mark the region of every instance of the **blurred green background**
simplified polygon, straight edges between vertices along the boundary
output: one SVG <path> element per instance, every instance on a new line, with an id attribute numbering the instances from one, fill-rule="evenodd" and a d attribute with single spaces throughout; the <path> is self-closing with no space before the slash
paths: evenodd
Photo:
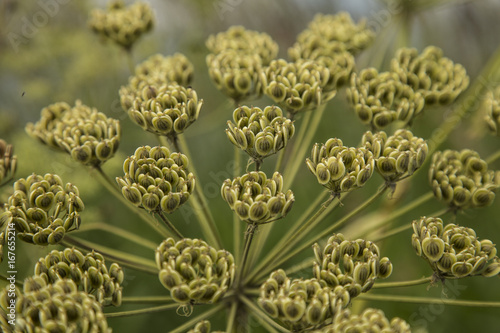
<path id="1" fill-rule="evenodd" d="M 270 34 L 280 45 L 280 57 L 287 57 L 287 49 L 316 13 L 332 14 L 347 10 L 355 20 L 365 17 L 377 36 L 372 46 L 357 57 L 357 69 L 373 66 L 385 69 L 398 46 L 412 46 L 421 50 L 429 44 L 443 48 L 445 56 L 464 65 L 473 81 L 478 78 L 489 91 L 499 80 L 478 74 L 500 44 L 500 3 L 496 0 L 457 1 L 449 0 L 345 0 L 341 1 L 261 0 L 150 0 L 156 16 L 154 31 L 141 38 L 133 50 L 133 59 L 137 63 L 156 53 L 167 55 L 182 51 L 195 66 L 195 77 L 192 85 L 204 102 L 200 117 L 185 134 L 200 178 L 197 184 L 203 187 L 227 249 L 232 249 L 232 215 L 226 203 L 220 198 L 219 189 L 223 180 L 232 176 L 233 147 L 224 134 L 226 123 L 232 116 L 232 106 L 210 81 L 205 63 L 206 49 L 204 43 L 207 37 L 237 24 Z M 106 1 L 41 0 L 0 0 L 0 137 L 14 144 L 18 162 L 17 179 L 31 174 L 58 173 L 63 180 L 78 185 L 86 207 L 82 215 L 83 222 L 102 222 L 122 227 L 158 243 L 162 240 L 151 229 L 129 212 L 80 166 L 65 155 L 52 151 L 28 137 L 24 130 L 25 123 L 37 121 L 43 107 L 61 100 L 72 104 L 77 99 L 120 121 L 123 129 L 119 153 L 103 167 L 111 177 L 122 176 L 122 161 L 140 145 L 157 145 L 157 139 L 132 123 L 119 104 L 118 88 L 126 83 L 130 74 L 125 53 L 115 45 L 101 40 L 90 31 L 86 22 L 92 8 L 106 6 Z M 398 316 L 408 321 L 416 332 L 498 332 L 500 325 L 500 311 L 496 309 L 371 302 L 361 305 L 382 308 L 388 317 Z M 332 137 L 340 137 L 346 145 L 357 146 L 366 128 L 358 121 L 345 99 L 345 91 L 339 91 L 337 97 L 329 103 L 324 118 L 314 138 L 315 142 L 323 142 Z M 389 281 L 417 279 L 432 273 L 426 263 L 413 253 L 409 230 L 380 243 L 382 254 L 391 258 L 395 270 Z M 424 194 L 430 190 L 425 170 L 400 186 L 393 197 L 380 200 L 347 226 L 346 235 Z M 471 114 L 462 121 L 441 148 L 473 148 L 486 157 L 500 148 L 500 139 L 491 137 L 486 131 L 477 104 Z M 176 315 L 175 310 L 160 313 L 108 320 L 115 332 L 166 332 L 188 319 Z M 458 214 L 456 223 L 474 228 L 480 238 L 490 238 L 495 244 L 500 242 L 500 207 L 498 200 L 490 207 Z M 275 242 L 286 228 L 322 189 L 308 172 L 304 164 L 293 186 L 296 202 L 291 214 L 277 226 L 263 253 Z M 447 298 L 500 301 L 500 279 L 478 277 L 461 280 L 448 291 Z M 124 296 L 145 295 L 168 295 L 156 277 L 125 268 Z M 426 139 L 449 116 L 452 108 L 427 108 L 414 125 L 413 133 Z M 365 187 L 352 194 L 321 226 L 329 225 L 368 198 L 383 181 L 377 174 Z M 152 252 L 105 233 L 81 231 L 79 237 L 153 259 Z M 35 261 L 51 249 L 25 245 L 17 241 L 18 280 L 31 275 Z M 189 207 L 173 214 L 171 219 L 185 235 L 193 238 L 202 236 Z M 416 287 L 375 291 L 393 294 L 443 297 L 441 287 Z M 398 219 L 392 225 L 401 225 L 443 208 L 439 202 L 431 202 Z M 224 329 L 224 314 L 219 314 L 212 329 Z M 267 97 L 248 103 L 255 106 L 265 106 L 271 104 Z M 1 189 L 0 199 L 4 203 L 11 190 L 8 186 Z M 273 158 L 264 163 L 264 171 L 271 172 L 274 162 Z M 295 276 L 312 277 L 312 272 L 304 271 Z M 294 263 L 312 255 L 310 250 Z M 121 311 L 138 307 L 123 305 Z M 498 161 L 490 167 L 499 169 Z M 354 310 L 362 303 L 356 300 Z M 450 214 L 444 220 L 451 223 Z M 6 271 L 5 262 L 0 271 Z"/>

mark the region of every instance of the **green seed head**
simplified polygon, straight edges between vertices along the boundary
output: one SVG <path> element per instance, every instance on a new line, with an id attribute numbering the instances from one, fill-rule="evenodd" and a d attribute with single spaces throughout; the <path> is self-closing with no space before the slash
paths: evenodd
<path id="1" fill-rule="evenodd" d="M 175 301 L 179 303 L 214 303 L 218 301 L 222 295 L 226 292 L 233 282 L 235 274 L 235 268 L 233 256 L 228 252 L 224 250 L 217 250 L 207 245 L 204 241 L 197 239 L 184 239 L 176 242 L 173 238 L 168 238 L 160 244 L 156 251 L 156 263 L 159 270 L 159 278 L 164 287 L 170 290 L 172 296 Z"/>
<path id="2" fill-rule="evenodd" d="M 118 0 L 111 3 L 108 7 L 107 11 L 97 9 L 91 12 L 91 16 L 89 21 L 89 25 L 94 33 L 111 41 L 129 51 L 136 41 L 145 33 L 151 30 L 154 24 L 154 16 L 151 7 L 146 3 L 138 2 L 126 7 L 123 2 Z"/>
<path id="3" fill-rule="evenodd" d="M 195 180 L 194 175 L 187 170 L 189 162 L 185 155 L 178 153 L 170 153 L 169 149 L 161 146 L 154 147 L 144 146 L 136 149 L 135 154 L 126 159 L 123 165 L 125 176 L 117 178 L 117 183 L 122 188 L 122 193 L 126 199 L 135 205 L 152 212 L 164 212 L 169 214 L 173 212 L 187 201 L 193 192 L 195 184 Z"/>
<path id="4" fill-rule="evenodd" d="M 433 155 L 431 165 L 429 169 L 429 179 L 434 193 L 437 198 L 446 203 L 453 209 L 480 208 L 491 205 L 495 197 L 495 192 L 498 187 L 498 173 L 488 169 L 487 163 L 481 159 L 478 153 L 468 149 L 460 151 L 446 150 L 442 152 L 437 152 Z"/>
<path id="5" fill-rule="evenodd" d="M 274 173 L 272 178 L 268 179 L 264 172 L 251 172 L 232 180 L 228 179 L 223 183 L 221 190 L 221 194 L 223 198 L 236 213 L 240 218 L 248 223 L 254 223 L 259 224 L 271 222 L 285 217 L 291 209 L 295 199 L 292 191 L 283 192 L 283 177 L 277 172 Z"/>
<path id="6" fill-rule="evenodd" d="M 391 62 L 391 70 L 398 75 L 399 79 L 404 83 L 412 87 L 414 91 L 420 93 L 424 97 L 426 105 L 448 105 L 454 102 L 461 92 L 465 90 L 469 84 L 469 78 L 464 67 L 459 64 L 454 64 L 453 61 L 443 56 L 443 51 L 437 47 L 429 46 L 423 50 L 420 55 L 416 49 L 404 48 L 398 50 L 395 57 Z"/>

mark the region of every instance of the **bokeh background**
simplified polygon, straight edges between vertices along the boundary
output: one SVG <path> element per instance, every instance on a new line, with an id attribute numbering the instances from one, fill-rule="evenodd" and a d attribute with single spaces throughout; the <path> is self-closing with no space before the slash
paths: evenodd
<path id="1" fill-rule="evenodd" d="M 410 46 L 422 50 L 427 44 L 443 48 L 445 56 L 464 65 L 473 81 L 479 79 L 484 91 L 491 90 L 500 80 L 479 73 L 500 45 L 500 3 L 496 0 L 274 0 L 149 0 L 155 12 L 156 25 L 153 31 L 142 38 L 133 49 L 133 60 L 137 63 L 156 53 L 171 55 L 176 52 L 183 52 L 195 66 L 195 77 L 192 85 L 204 102 L 200 117 L 185 134 L 206 196 L 228 249 L 232 248 L 232 215 L 226 203 L 220 198 L 219 189 L 223 180 L 232 176 L 233 147 L 224 134 L 226 121 L 232 118 L 232 106 L 209 80 L 205 59 L 208 52 L 204 44 L 207 37 L 237 24 L 270 34 L 280 45 L 280 57 L 287 57 L 287 49 L 316 13 L 334 14 L 346 10 L 356 21 L 364 17 L 377 36 L 372 45 L 356 58 L 357 70 L 371 66 L 385 70 L 397 47 Z M 36 121 L 43 107 L 59 101 L 73 103 L 77 99 L 122 122 L 123 133 L 119 153 L 104 165 L 104 171 L 113 178 L 122 175 L 122 161 L 140 145 L 157 145 L 157 139 L 133 124 L 120 106 L 118 91 L 129 77 L 126 55 L 121 49 L 96 37 L 88 27 L 89 12 L 94 8 L 107 6 L 105 1 L 44 0 L 0 0 L 0 137 L 14 144 L 18 160 L 17 179 L 32 174 L 55 173 L 78 186 L 86 206 L 82 216 L 84 225 L 87 221 L 107 223 L 127 229 L 158 243 L 162 240 L 111 196 L 88 172 L 65 155 L 52 151 L 28 137 L 24 130 L 26 123 Z M 500 313 L 498 309 L 384 302 L 357 302 L 353 310 L 366 306 L 382 308 L 388 317 L 398 316 L 407 320 L 416 332 L 497 332 L 500 326 Z M 478 278 L 459 280 L 445 295 L 440 285 L 433 287 L 420 286 L 376 291 L 391 294 L 495 301 L 500 299 L 500 279 Z M 340 137 L 346 145 L 356 146 L 366 128 L 358 121 L 346 101 L 343 90 L 328 104 L 324 120 L 315 134 L 314 142 L 323 142 L 332 137 Z M 464 119 L 441 147 L 455 149 L 472 148 L 485 157 L 500 149 L 500 139 L 490 136 L 484 127 L 480 103 L 475 103 L 468 117 Z M 380 243 L 382 255 L 389 256 L 395 266 L 390 281 L 410 280 L 430 275 L 432 270 L 412 251 L 409 230 Z M 409 181 L 399 185 L 395 194 L 376 203 L 342 230 L 347 235 L 367 225 L 374 219 L 384 215 L 430 191 L 425 170 Z M 108 320 L 115 332 L 165 332 L 188 319 L 176 315 L 175 310 L 160 313 Z M 500 244 L 500 206 L 497 201 L 487 209 L 462 212 L 456 218 L 457 223 L 474 228 L 479 236 Z M 279 224 L 263 252 L 280 236 L 279 229 L 299 215 L 322 189 L 308 172 L 304 164 L 293 186 L 296 199 L 291 215 Z M 126 278 L 124 296 L 153 295 L 169 295 L 155 277 L 125 268 Z M 428 139 L 440 124 L 448 119 L 453 109 L 436 107 L 426 110 L 413 126 L 414 134 Z M 368 198 L 382 181 L 377 174 L 365 187 L 352 195 L 325 220 L 321 228 L 332 223 Z M 152 252 L 111 235 L 94 231 L 78 233 L 80 237 L 152 259 Z M 34 263 L 50 249 L 26 245 L 17 241 L 18 280 L 32 274 Z M 174 213 L 172 219 L 181 231 L 193 238 L 202 236 L 190 209 Z M 393 222 L 394 227 L 443 208 L 440 203 L 432 201 Z M 224 313 L 216 315 L 213 329 L 224 329 Z M 0 192 L 0 201 L 5 202 L 11 190 L 5 186 Z M 264 98 L 248 103 L 257 106 L 270 105 L 270 100 Z M 311 250 L 293 261 L 298 262 L 313 254 Z M 55 4 L 54 11 L 47 12 L 45 3 Z M 310 277 L 310 271 L 303 271 L 295 276 Z M 272 160 L 263 167 L 270 173 Z M 450 223 L 453 217 L 446 215 L 444 219 Z M 122 310 L 138 307 L 123 305 Z M 498 161 L 490 167 L 499 169 Z M 2 264 L 0 272 L 7 270 Z"/>

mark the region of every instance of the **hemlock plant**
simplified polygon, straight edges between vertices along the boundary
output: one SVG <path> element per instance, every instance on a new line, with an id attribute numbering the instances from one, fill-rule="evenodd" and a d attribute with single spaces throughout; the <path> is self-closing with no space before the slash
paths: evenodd
<path id="1" fill-rule="evenodd" d="M 86 240 L 77 233 L 88 221 L 82 216 L 85 208 L 77 184 L 67 183 L 56 172 L 19 178 L 15 174 L 18 163 L 12 145 L 0 139 L 0 184 L 7 198 L 0 209 L 0 263 L 5 266 L 14 233 L 17 241 L 50 248 L 33 266 L 33 275 L 0 292 L 0 327 L 3 332 L 112 332 L 108 318 L 158 312 L 168 332 L 405 332 L 415 330 L 403 316 L 390 318 L 366 300 L 435 304 L 440 299 L 382 294 L 375 289 L 424 285 L 444 288 L 447 279 L 487 279 L 500 275 L 500 261 L 494 241 L 499 235 L 478 235 L 462 215 L 474 209 L 491 209 L 500 183 L 500 172 L 491 167 L 499 152 L 484 159 L 465 142 L 462 150 L 436 150 L 457 123 L 442 123 L 439 136 L 421 137 L 410 127 L 441 106 L 451 107 L 460 119 L 469 112 L 456 100 L 468 92 L 469 78 L 464 67 L 447 58 L 441 49 L 431 45 L 422 50 L 400 47 L 386 70 L 356 67 L 356 57 L 371 45 L 375 36 L 364 20 L 356 22 L 345 12 L 334 15 L 318 14 L 288 50 L 288 59 L 278 58 L 278 45 L 269 34 L 235 26 L 207 38 L 206 70 L 215 87 L 234 105 L 226 111 L 226 145 L 217 149 L 234 150 L 233 176 L 219 183 L 221 199 L 227 203 L 228 219 L 215 219 L 197 172 L 205 166 L 195 162 L 184 133 L 195 130 L 201 112 L 209 112 L 191 82 L 198 71 L 184 54 L 164 55 L 156 54 L 131 68 L 131 76 L 117 92 L 122 109 L 137 129 L 149 132 L 151 144 L 137 147 L 123 162 L 123 173 L 109 177 L 101 166 L 116 157 L 123 134 L 120 121 L 80 102 L 57 102 L 42 109 L 39 121 L 26 124 L 26 132 L 37 141 L 69 156 L 83 167 L 92 171 L 132 214 L 128 217 L 161 236 L 164 241 L 154 244 L 139 233 L 116 227 L 107 227 L 124 241 L 149 247 L 150 258 Z M 156 24 L 151 6 L 142 2 L 127 6 L 121 1 L 112 1 L 106 10 L 93 10 L 88 21 L 93 32 L 123 49 L 130 57 L 139 38 Z M 334 136 L 318 143 L 311 141 L 333 98 L 342 99 L 367 129 L 355 147 Z M 421 172 L 428 174 L 429 192 L 376 222 L 354 230 L 346 228 L 360 212 L 378 200 L 391 200 Z M 412 229 L 404 256 L 419 256 L 430 266 L 411 280 L 382 282 L 403 267 L 394 264 L 382 241 Z M 484 94 L 481 106 L 484 127 L 499 136 L 500 87 Z M 151 275 L 144 283 L 165 287 L 163 295 L 128 295 L 127 290 L 127 273 L 137 271 Z M 318 191 L 304 212 L 295 209 L 301 187 L 293 181 L 305 169 Z M 476 300 L 445 299 L 444 304 L 500 307 L 499 302 L 487 302 L 488 295 L 478 295 Z M 356 198 L 350 193 L 373 190 L 367 183 L 381 184 L 364 202 L 349 203 Z M 432 214 L 423 204 L 433 199 L 444 204 L 444 209 Z M 394 219 L 418 207 L 413 219 L 392 226 Z M 192 209 L 192 217 L 183 220 L 176 211 Z M 11 320 L 9 305 L 15 303 L 15 325 Z M 141 306 L 123 311 L 122 306 L 140 302 Z M 261 98 L 268 104 L 262 108 L 252 104 Z M 369 233 L 366 229 L 380 228 L 379 232 Z M 486 70 L 499 71 L 495 64 Z M 298 259 L 306 252 L 308 260 Z M 335 209 L 335 218 L 328 216 Z"/>

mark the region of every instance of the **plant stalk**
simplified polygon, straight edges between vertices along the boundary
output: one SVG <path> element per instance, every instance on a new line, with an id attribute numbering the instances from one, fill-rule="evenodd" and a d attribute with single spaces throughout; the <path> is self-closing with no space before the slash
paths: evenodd
<path id="1" fill-rule="evenodd" d="M 151 274 L 158 275 L 158 269 L 155 262 L 151 260 L 142 257 L 127 253 L 98 244 L 77 238 L 68 235 L 67 234 L 61 242 L 64 246 L 77 248 L 86 252 L 94 250 L 100 253 L 108 260 L 116 262 L 121 265 Z"/>

